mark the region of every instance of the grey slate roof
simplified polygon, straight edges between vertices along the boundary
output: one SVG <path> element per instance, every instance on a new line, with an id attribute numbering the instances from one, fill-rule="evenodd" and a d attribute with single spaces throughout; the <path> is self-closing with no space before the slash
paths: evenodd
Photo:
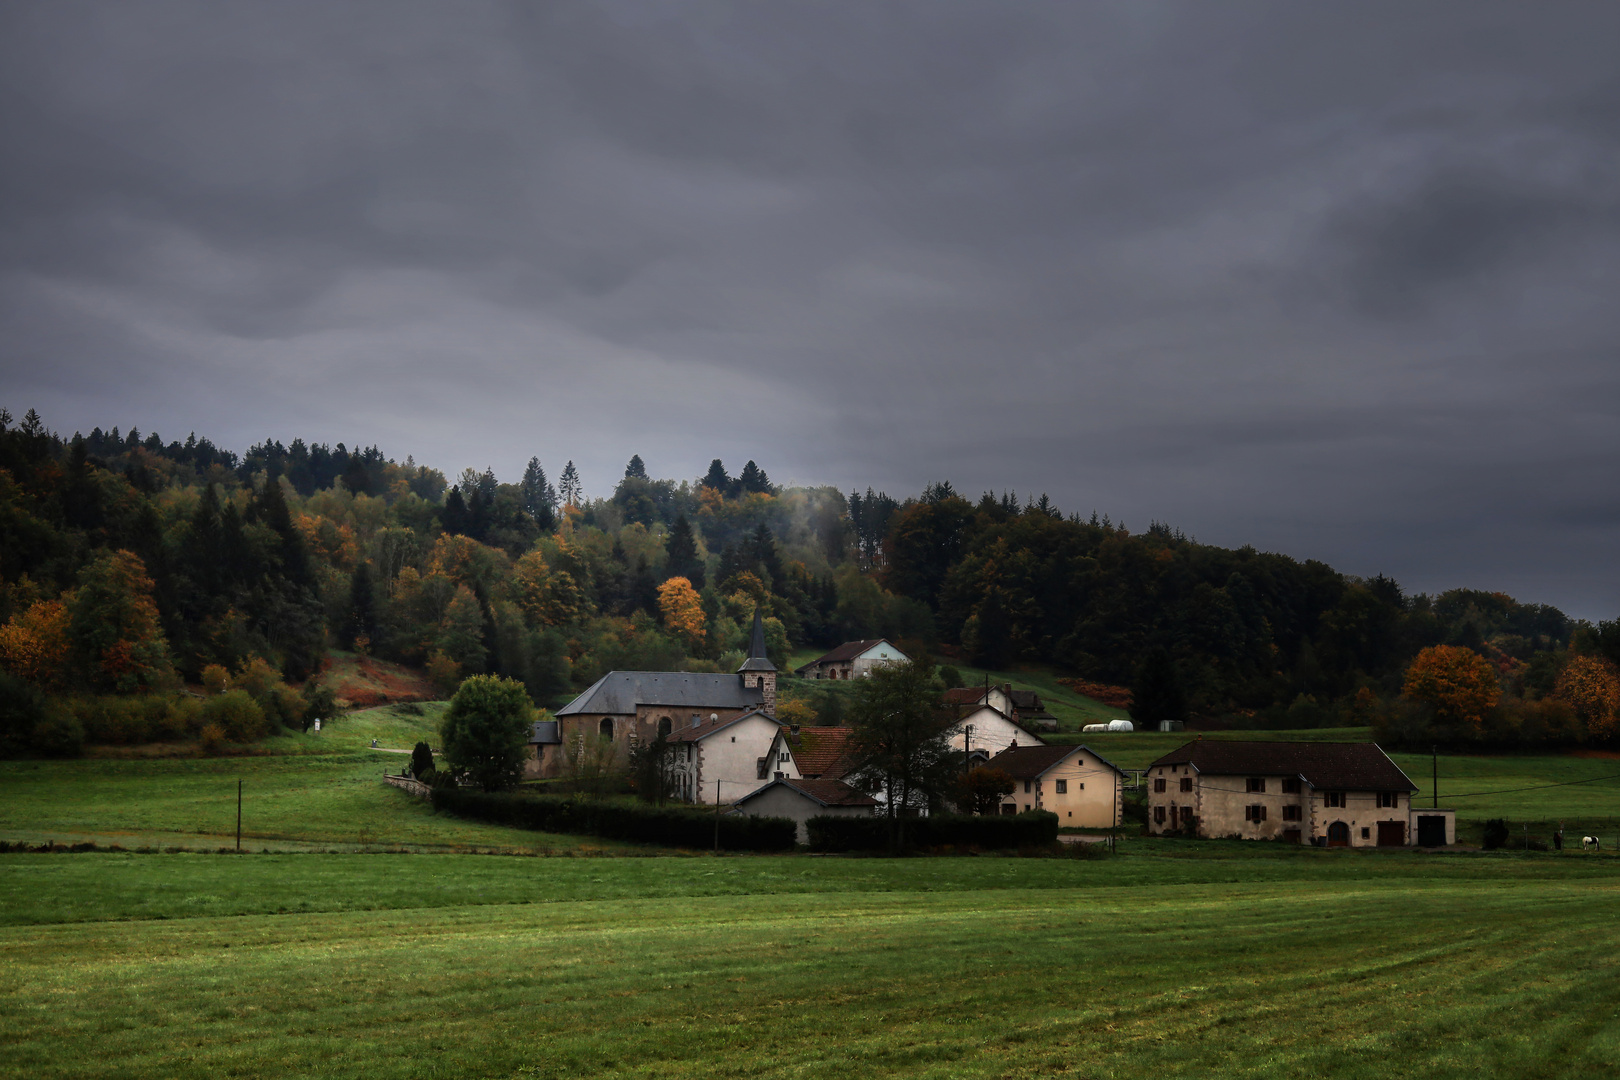
<path id="1" fill-rule="evenodd" d="M 745 687 L 737 674 L 611 671 L 554 714 L 560 716 L 583 714 L 635 714 L 638 704 L 693 710 L 752 709 L 764 704 L 763 691 L 758 687 Z"/>
<path id="2" fill-rule="evenodd" d="M 1201 774 L 1235 776 L 1300 775 L 1316 789 L 1371 790 L 1418 790 L 1407 775 L 1374 743 L 1290 742 L 1282 741 L 1219 741 L 1197 739 L 1158 759 L 1150 767 L 1185 763 L 1195 766 Z"/>

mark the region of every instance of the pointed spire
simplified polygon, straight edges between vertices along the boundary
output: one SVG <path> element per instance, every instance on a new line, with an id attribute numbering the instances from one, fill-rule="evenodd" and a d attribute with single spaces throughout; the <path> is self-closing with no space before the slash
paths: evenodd
<path id="1" fill-rule="evenodd" d="M 739 671 L 769 671 L 773 672 L 777 670 L 768 657 L 763 621 L 760 609 L 756 607 L 753 623 L 749 656 Z"/>

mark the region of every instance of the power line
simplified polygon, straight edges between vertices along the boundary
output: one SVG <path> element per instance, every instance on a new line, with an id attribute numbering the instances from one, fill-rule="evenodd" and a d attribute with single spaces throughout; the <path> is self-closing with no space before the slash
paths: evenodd
<path id="1" fill-rule="evenodd" d="M 1494 791 L 1471 793 L 1457 795 L 1447 794 L 1447 798 L 1452 799 L 1511 793 L 1585 784 L 1607 780 L 1620 779 L 1620 774 L 1597 777 L 1581 780 L 1535 785 L 1513 789 L 1501 789 Z"/>

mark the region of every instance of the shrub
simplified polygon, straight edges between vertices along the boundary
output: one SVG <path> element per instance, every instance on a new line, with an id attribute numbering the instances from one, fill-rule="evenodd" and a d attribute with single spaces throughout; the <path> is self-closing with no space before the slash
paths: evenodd
<path id="1" fill-rule="evenodd" d="M 84 742 L 84 732 L 79 720 L 70 710 L 57 703 L 51 702 L 45 706 L 42 716 L 33 728 L 30 740 L 35 751 L 52 756 L 77 756 L 83 752 Z"/>
<path id="2" fill-rule="evenodd" d="M 225 729 L 216 723 L 205 723 L 199 734 L 199 742 L 205 753 L 212 753 L 217 751 L 226 741 Z"/>
<path id="3" fill-rule="evenodd" d="M 1487 850 L 1493 850 L 1505 846 L 1508 841 L 1509 829 L 1507 822 L 1503 818 L 1488 819 L 1484 826 L 1483 847 Z"/>
<path id="4" fill-rule="evenodd" d="M 712 811 L 677 808 L 660 808 L 564 798 L 506 793 L 485 793 L 457 787 L 435 786 L 431 797 L 435 809 L 518 828 L 691 848 L 707 848 L 713 844 L 718 821 L 720 847 L 729 850 L 770 851 L 790 850 L 796 841 L 796 824 L 789 819 L 726 815 L 716 818 Z"/>
<path id="5" fill-rule="evenodd" d="M 223 733 L 224 737 L 237 742 L 250 742 L 261 738 L 269 733 L 271 721 L 256 701 L 244 690 L 237 689 L 207 700 L 202 707 L 202 714 L 206 725 L 216 725 Z"/>
<path id="6" fill-rule="evenodd" d="M 413 749 L 411 757 L 413 775 L 421 778 L 434 771 L 434 761 L 431 749 L 425 742 L 419 741 Z"/>
<path id="7" fill-rule="evenodd" d="M 920 848 L 963 847 L 998 850 L 1045 846 L 1056 843 L 1059 820 L 1056 814 L 1038 811 L 1011 815 L 932 815 L 906 822 L 911 843 Z M 889 820 L 885 817 L 852 817 L 822 815 L 810 818 L 806 823 L 810 849 L 817 851 L 885 850 L 889 845 Z"/>
<path id="8" fill-rule="evenodd" d="M 10 755 L 20 752 L 32 743 L 36 726 L 46 719 L 46 697 L 39 689 L 21 678 L 0 670 L 0 755 Z"/>
<path id="9" fill-rule="evenodd" d="M 201 674 L 201 682 L 209 696 L 217 696 L 227 691 L 230 687 L 230 676 L 228 671 L 223 665 L 213 664 L 203 667 Z"/>

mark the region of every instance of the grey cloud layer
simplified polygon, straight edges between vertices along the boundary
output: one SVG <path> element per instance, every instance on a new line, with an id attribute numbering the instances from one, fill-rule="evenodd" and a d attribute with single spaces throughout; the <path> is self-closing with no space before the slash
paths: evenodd
<path id="1" fill-rule="evenodd" d="M 730 4 L 422 5 L 13 5 L 0 12 L 0 131 L 12 153 L 0 178 L 0 377 L 13 412 L 36 404 L 58 428 L 138 423 L 172 436 L 195 428 L 238 447 L 267 435 L 369 442 L 445 466 L 579 461 L 590 489 L 604 492 L 633 451 L 661 474 L 696 475 L 711 457 L 757 458 L 779 477 L 913 491 L 929 480 L 1050 493 L 1062 507 L 1174 522 L 1208 540 L 1277 548 L 1423 588 L 1502 587 L 1597 618 L 1620 610 L 1614 468 L 1620 447 L 1616 254 L 1620 249 L 1620 85 L 1611 60 L 1620 14 L 1590 5 Z"/>

